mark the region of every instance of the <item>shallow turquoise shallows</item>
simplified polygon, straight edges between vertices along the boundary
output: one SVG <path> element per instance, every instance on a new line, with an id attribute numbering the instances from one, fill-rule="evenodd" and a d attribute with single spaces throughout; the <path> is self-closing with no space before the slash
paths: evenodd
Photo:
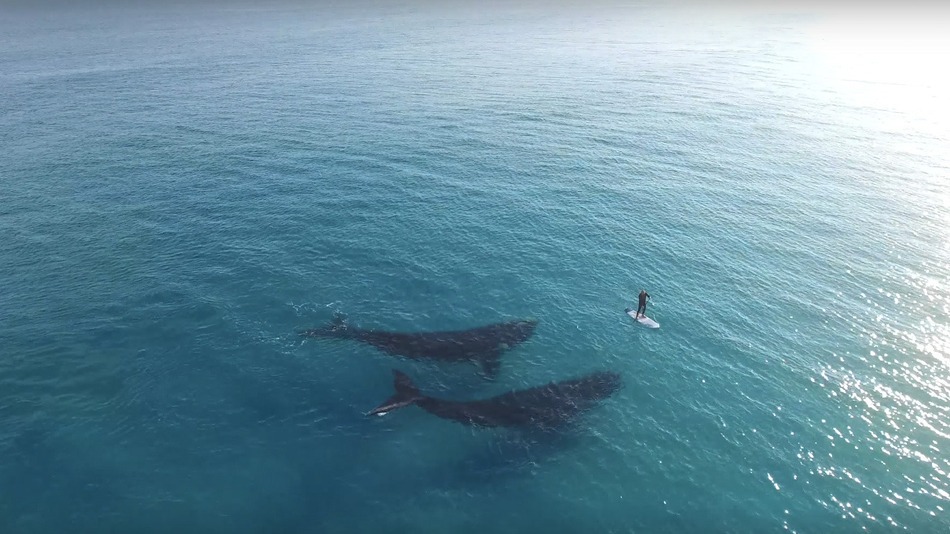
<path id="1" fill-rule="evenodd" d="M 235 6 L 0 8 L 0 533 L 205 533 L 858 532 L 947 532 L 950 525 L 950 134 L 944 86 L 931 84 L 906 58 L 871 57 L 819 13 L 647 8 L 599 4 L 364 3 L 352 5 Z M 625 387 L 559 433 L 472 428 L 408 407 L 378 418 L 363 415 L 393 394 L 392 369 L 407 372 L 425 393 L 456 400 L 476 399 L 600 371 L 620 372 Z M 351 340 L 302 338 L 298 332 L 327 324 L 338 313 L 358 327 L 408 332 L 467 329 L 512 319 L 537 318 L 535 336 L 504 353 L 497 379 L 486 380 L 475 365 L 407 360 Z M 643 287 L 653 296 L 647 311 L 662 327 L 646 329 L 623 313 Z"/>

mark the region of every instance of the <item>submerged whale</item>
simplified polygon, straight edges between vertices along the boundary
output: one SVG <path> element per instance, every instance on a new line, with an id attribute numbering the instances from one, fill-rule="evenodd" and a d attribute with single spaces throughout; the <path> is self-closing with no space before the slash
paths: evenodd
<path id="1" fill-rule="evenodd" d="M 350 326 L 338 316 L 329 326 L 300 332 L 302 336 L 352 339 L 369 344 L 387 353 L 415 359 L 431 359 L 454 362 L 470 361 L 480 365 L 486 375 L 494 379 L 500 368 L 501 352 L 527 340 L 533 334 L 537 324 L 537 320 L 517 320 L 494 324 L 468 330 L 454 331 L 407 333 L 360 329 Z"/>
<path id="2" fill-rule="evenodd" d="M 431 414 L 467 425 L 485 427 L 527 427 L 545 430 L 552 430 L 571 422 L 580 414 L 592 408 L 622 387 L 620 375 L 614 372 L 595 372 L 580 378 L 558 382 L 523 390 L 513 391 L 483 400 L 469 401 L 450 401 L 423 395 L 406 374 L 394 369 L 394 385 L 396 393 L 366 415 L 384 415 L 393 410 L 415 404 Z"/>

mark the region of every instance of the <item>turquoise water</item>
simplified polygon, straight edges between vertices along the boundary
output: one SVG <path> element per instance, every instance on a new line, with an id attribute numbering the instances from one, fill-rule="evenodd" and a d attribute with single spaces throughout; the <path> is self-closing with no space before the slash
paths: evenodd
<path id="1" fill-rule="evenodd" d="M 941 86 L 905 76 L 898 81 L 869 77 L 821 36 L 822 16 L 806 13 L 664 11 L 620 6 L 406 5 L 0 10 L 0 532 L 716 532 L 947 531 L 950 502 L 950 134 Z M 392 368 L 405 370 L 429 393 L 455 399 L 479 398 L 605 369 L 622 373 L 625 387 L 561 437 L 469 428 L 409 408 L 372 420 L 361 415 L 392 394 Z M 463 329 L 515 318 L 538 318 L 535 337 L 504 355 L 499 379 L 486 382 L 472 366 L 408 361 L 347 341 L 301 339 L 296 332 L 325 324 L 337 311 L 361 327 L 408 331 Z M 648 310 L 662 329 L 642 329 L 622 313 L 642 287 L 654 296 Z"/>

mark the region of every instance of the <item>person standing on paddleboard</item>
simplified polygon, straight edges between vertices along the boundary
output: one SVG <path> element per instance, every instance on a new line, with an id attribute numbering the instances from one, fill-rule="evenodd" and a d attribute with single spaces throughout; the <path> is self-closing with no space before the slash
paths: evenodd
<path id="1" fill-rule="evenodd" d="M 645 317 L 645 312 L 647 304 L 647 299 L 651 297 L 645 290 L 641 290 L 638 297 L 638 308 L 636 314 L 636 319 L 638 319 L 642 316 Z"/>

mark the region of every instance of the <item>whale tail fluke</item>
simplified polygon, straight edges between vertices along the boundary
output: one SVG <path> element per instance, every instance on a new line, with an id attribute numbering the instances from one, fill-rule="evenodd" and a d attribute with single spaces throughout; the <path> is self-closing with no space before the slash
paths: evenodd
<path id="1" fill-rule="evenodd" d="M 393 410 L 408 406 L 424 398 L 409 376 L 402 372 L 397 370 L 393 370 L 395 394 L 389 398 L 380 405 L 365 415 L 376 415 L 381 416 Z"/>

